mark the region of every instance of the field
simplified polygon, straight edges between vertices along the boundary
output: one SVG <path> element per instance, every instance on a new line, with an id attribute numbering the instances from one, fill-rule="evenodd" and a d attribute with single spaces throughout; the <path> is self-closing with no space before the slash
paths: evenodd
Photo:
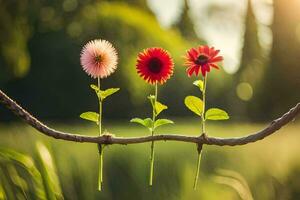
<path id="1" fill-rule="evenodd" d="M 230 147 L 204 146 L 199 183 L 196 191 L 193 190 L 193 181 L 196 164 L 196 147 L 190 144 L 175 142 L 156 142 L 156 149 L 154 185 L 152 189 L 147 185 L 148 179 L 150 144 L 141 144 L 124 146 L 118 145 L 109 146 L 105 148 L 104 186 L 102 192 L 97 192 L 97 145 L 75 143 L 52 139 L 42 135 L 32 128 L 22 123 L 0 124 L 0 144 L 2 149 L 12 149 L 33 158 L 37 169 L 41 172 L 44 184 L 52 185 L 52 192 L 56 194 L 56 199 L 63 195 L 65 199 L 117 199 L 221 199 L 271 199 L 299 199 L 300 151 L 300 123 L 294 122 L 262 141 L 244 146 Z M 208 134 L 216 136 L 238 136 L 254 132 L 264 127 L 267 124 L 208 124 Z M 121 121 L 117 123 L 106 123 L 105 127 L 112 133 L 119 136 L 130 136 L 147 135 L 143 128 L 133 124 L 129 126 L 127 122 Z M 196 121 L 180 120 L 175 120 L 176 125 L 159 129 L 158 132 L 163 133 L 186 134 L 197 135 L 199 131 Z M 97 128 L 88 123 L 83 125 L 69 124 L 49 124 L 60 130 L 83 134 L 97 135 Z M 2 177 L 11 177 L 5 168 L 8 166 L 7 162 L 1 162 Z M 49 171 L 47 179 L 43 176 L 44 172 L 40 160 L 44 160 Z M 30 187 L 24 186 L 20 194 L 32 195 Z M 20 177 L 28 181 L 24 172 L 19 172 Z M 43 159 L 39 159 L 37 155 L 42 155 Z M 17 163 L 15 168 L 20 171 Z M 19 199 L 23 199 L 19 194 Z M 45 144 L 46 148 L 41 144 Z"/>

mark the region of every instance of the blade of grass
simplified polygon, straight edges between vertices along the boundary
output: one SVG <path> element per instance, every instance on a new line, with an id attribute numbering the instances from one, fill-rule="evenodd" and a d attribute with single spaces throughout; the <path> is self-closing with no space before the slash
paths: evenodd
<path id="1" fill-rule="evenodd" d="M 0 158 L 5 159 L 9 161 L 12 161 L 20 166 L 26 170 L 30 175 L 32 179 L 34 191 L 34 196 L 35 194 L 36 199 L 42 200 L 47 199 L 46 196 L 42 178 L 40 173 L 36 167 L 31 157 L 6 148 L 0 147 Z"/>
<path id="2" fill-rule="evenodd" d="M 56 168 L 52 158 L 51 154 L 47 148 L 43 143 L 37 141 L 36 146 L 37 152 L 38 156 L 37 156 L 39 164 L 40 164 L 42 178 L 44 183 L 48 199 L 51 200 L 63 199 L 63 195 L 62 193 L 60 184 L 59 179 L 56 172 Z"/>

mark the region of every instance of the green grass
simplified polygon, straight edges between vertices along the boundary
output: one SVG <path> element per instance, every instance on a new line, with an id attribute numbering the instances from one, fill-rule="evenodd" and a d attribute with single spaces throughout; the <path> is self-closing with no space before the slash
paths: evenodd
<path id="1" fill-rule="evenodd" d="M 249 186 L 254 199 L 299 199 L 300 184 L 299 180 L 300 170 L 300 144 L 300 124 L 295 122 L 283 128 L 277 133 L 259 142 L 243 146 L 233 147 L 204 146 L 198 189 L 193 191 L 193 181 L 196 164 L 197 154 L 195 145 L 177 142 L 156 142 L 156 150 L 154 180 L 154 186 L 149 189 L 148 182 L 150 143 L 131 145 L 113 145 L 105 148 L 104 173 L 104 179 L 103 192 L 99 193 L 97 189 L 97 146 L 93 144 L 76 143 L 53 139 L 42 135 L 32 128 L 23 124 L 0 124 L 0 146 L 14 150 L 32 157 L 37 167 L 43 176 L 50 168 L 42 166 L 36 148 L 36 141 L 44 143 L 48 148 L 52 156 L 54 166 L 58 176 L 62 193 L 66 199 L 116 199 L 221 199 L 240 199 L 239 191 L 243 197 L 247 192 L 241 181 L 236 176 L 228 180 L 229 174 L 223 174 L 218 169 L 224 169 L 236 172 L 246 181 Z M 226 137 L 239 136 L 254 132 L 263 128 L 265 124 L 244 124 L 214 123 L 207 126 L 209 135 Z M 143 127 L 121 121 L 117 123 L 105 123 L 104 127 L 111 133 L 120 136 L 139 136 L 148 134 Z M 159 133 L 166 133 L 198 135 L 200 128 L 196 121 L 182 120 L 175 120 L 176 124 L 157 129 Z M 57 129 L 70 132 L 91 135 L 97 135 L 97 127 L 83 121 L 83 125 L 71 124 L 51 124 Z M 51 176 L 45 180 L 51 182 Z M 47 163 L 47 157 L 43 159 Z M 1 183 L 0 185 L 0 197 L 1 195 Z M 53 187 L 58 191 L 61 189 Z"/>

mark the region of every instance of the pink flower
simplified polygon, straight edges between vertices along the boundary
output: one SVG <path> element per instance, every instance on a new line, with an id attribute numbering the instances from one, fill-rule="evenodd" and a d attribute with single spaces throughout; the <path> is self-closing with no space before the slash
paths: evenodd
<path id="1" fill-rule="evenodd" d="M 80 60 L 84 71 L 93 78 L 105 78 L 107 77 L 115 71 L 117 67 L 117 62 L 118 58 L 116 50 L 112 45 L 111 43 L 105 40 L 97 39 L 98 40 L 93 40 L 87 43 L 83 48 L 81 54 Z"/>

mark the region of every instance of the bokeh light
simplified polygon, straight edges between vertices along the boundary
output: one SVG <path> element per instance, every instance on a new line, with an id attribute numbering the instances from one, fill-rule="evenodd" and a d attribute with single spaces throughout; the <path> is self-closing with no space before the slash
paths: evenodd
<path id="1" fill-rule="evenodd" d="M 252 98 L 253 94 L 253 90 L 251 85 L 250 84 L 246 82 L 242 82 L 241 84 L 240 82 L 236 88 L 236 93 L 239 98 L 244 101 L 248 101 Z"/>

